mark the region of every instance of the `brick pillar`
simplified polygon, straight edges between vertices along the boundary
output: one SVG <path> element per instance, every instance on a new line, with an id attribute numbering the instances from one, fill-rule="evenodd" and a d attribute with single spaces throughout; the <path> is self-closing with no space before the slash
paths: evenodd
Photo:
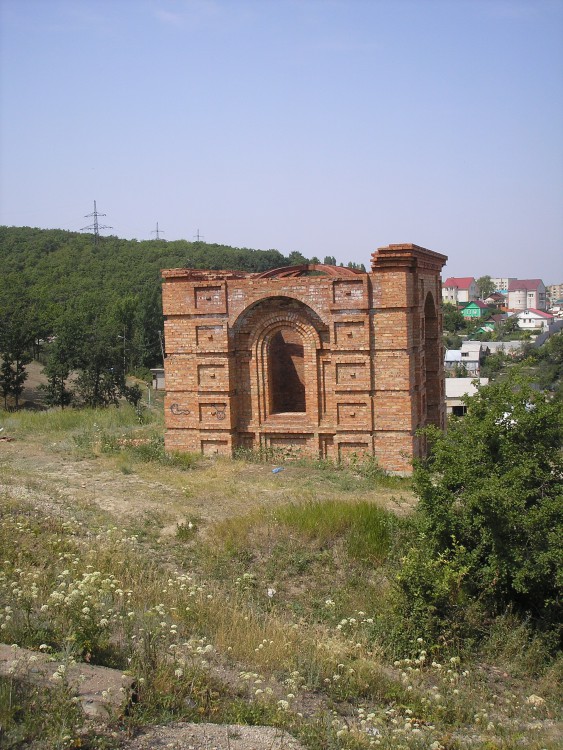
<path id="1" fill-rule="evenodd" d="M 430 290 L 432 302 L 440 281 L 440 270 L 448 258 L 412 244 L 381 247 L 372 256 L 371 278 L 373 291 L 372 312 L 374 387 L 373 394 L 376 456 L 388 470 L 409 473 L 412 459 L 421 452 L 421 445 L 416 433 L 417 429 L 429 423 L 439 424 L 441 419 L 443 391 L 439 317 L 436 306 L 440 301 L 426 304 Z M 426 333 L 426 324 L 430 324 L 430 332 Z"/>

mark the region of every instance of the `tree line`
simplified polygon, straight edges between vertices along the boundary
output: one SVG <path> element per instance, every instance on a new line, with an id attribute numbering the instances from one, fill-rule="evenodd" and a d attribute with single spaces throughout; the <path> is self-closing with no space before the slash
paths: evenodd
<path id="1" fill-rule="evenodd" d="M 34 358 L 41 358 L 48 381 L 44 398 L 49 405 L 65 406 L 72 401 L 89 406 L 101 406 L 117 402 L 121 395 L 137 401 L 141 393 L 126 387 L 125 374 L 143 372 L 162 363 L 161 339 L 163 324 L 160 271 L 164 268 L 185 267 L 200 269 L 260 272 L 274 268 L 310 262 L 300 252 L 293 252 L 286 256 L 274 249 L 258 250 L 201 242 L 151 240 L 147 241 L 125 240 L 115 236 L 99 237 L 95 244 L 92 235 L 55 229 L 45 230 L 35 228 L 1 226 L 0 231 L 0 262 L 2 270 L 0 288 L 0 393 L 6 407 L 9 397 L 18 406 L 27 376 L 26 365 Z"/>

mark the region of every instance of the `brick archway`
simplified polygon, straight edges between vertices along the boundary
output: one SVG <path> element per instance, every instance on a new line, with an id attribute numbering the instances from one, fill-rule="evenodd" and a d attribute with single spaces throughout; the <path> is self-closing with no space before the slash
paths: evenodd
<path id="1" fill-rule="evenodd" d="M 441 353 L 440 271 L 447 257 L 412 244 L 382 246 L 372 256 L 371 269 L 366 272 L 323 266 L 278 269 L 264 274 L 186 269 L 164 270 L 163 307 L 165 317 L 166 449 L 200 451 L 205 455 L 230 454 L 238 448 L 270 448 L 339 460 L 366 453 L 375 457 L 386 471 L 410 473 L 412 457 L 424 455 L 424 445 L 418 430 L 428 424 L 445 425 L 445 411 Z"/>
<path id="2" fill-rule="evenodd" d="M 318 425 L 318 352 L 322 347 L 321 333 L 326 327 L 314 310 L 297 300 L 285 297 L 267 297 L 247 308 L 239 317 L 234 327 L 235 343 L 239 381 L 237 392 L 238 411 L 242 429 L 252 421 L 269 428 L 284 418 L 298 417 L 304 424 L 309 423 L 311 427 Z M 280 355 L 290 367 L 290 372 L 280 372 Z M 279 391 L 284 375 L 287 381 Z M 291 383 L 299 392 L 291 392 Z M 291 352 L 292 346 L 301 350 Z M 284 402 L 289 408 L 283 408 Z"/>

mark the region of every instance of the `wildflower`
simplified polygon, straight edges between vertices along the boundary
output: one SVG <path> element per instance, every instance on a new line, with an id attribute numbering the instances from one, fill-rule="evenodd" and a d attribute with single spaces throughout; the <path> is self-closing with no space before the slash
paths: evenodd
<path id="1" fill-rule="evenodd" d="M 533 694 L 527 697 L 525 702 L 529 705 L 536 707 L 542 706 L 545 702 L 545 700 L 541 697 L 537 695 Z"/>
<path id="2" fill-rule="evenodd" d="M 284 700 L 279 700 L 277 703 L 278 707 L 282 710 L 286 710 L 289 708 L 289 704 L 288 701 Z"/>

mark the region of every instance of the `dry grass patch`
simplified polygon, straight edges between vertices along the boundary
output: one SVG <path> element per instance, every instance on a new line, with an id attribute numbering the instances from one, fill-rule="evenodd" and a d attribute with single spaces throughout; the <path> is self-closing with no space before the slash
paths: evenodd
<path id="1" fill-rule="evenodd" d="M 290 729 L 311 750 L 363 750 L 370 747 L 445 750 L 505 750 L 525 745 L 533 750 L 557 748 L 558 668 L 540 639 L 534 642 L 524 624 L 500 621 L 481 657 L 449 651 L 446 643 L 391 642 L 393 630 L 402 627 L 392 606 L 394 579 L 410 522 L 386 511 L 393 497 L 409 498 L 408 482 L 387 486 L 372 467 L 286 464 L 285 471 L 272 475 L 272 464 L 199 460 L 186 468 L 161 459 L 160 442 L 151 442 L 157 423 L 140 425 L 131 411 L 126 422 L 109 415 L 101 430 L 93 415 L 58 417 L 52 426 L 23 418 L 17 441 L 6 446 L 0 476 L 6 486 L 0 506 L 0 546 L 4 563 L 0 575 L 0 628 L 5 642 L 47 649 L 59 659 L 84 659 L 125 669 L 138 683 L 138 701 L 117 731 L 118 740 L 141 723 L 190 720 L 261 722 Z M 18 692 L 19 713 L 6 713 L 5 724 L 16 748 L 19 736 L 34 737 L 33 700 Z M 49 734 L 45 747 L 89 746 L 78 721 L 64 735 Z M 73 435 L 98 436 L 84 441 L 91 457 L 79 457 Z M 17 734 L 27 720 L 28 731 Z"/>

